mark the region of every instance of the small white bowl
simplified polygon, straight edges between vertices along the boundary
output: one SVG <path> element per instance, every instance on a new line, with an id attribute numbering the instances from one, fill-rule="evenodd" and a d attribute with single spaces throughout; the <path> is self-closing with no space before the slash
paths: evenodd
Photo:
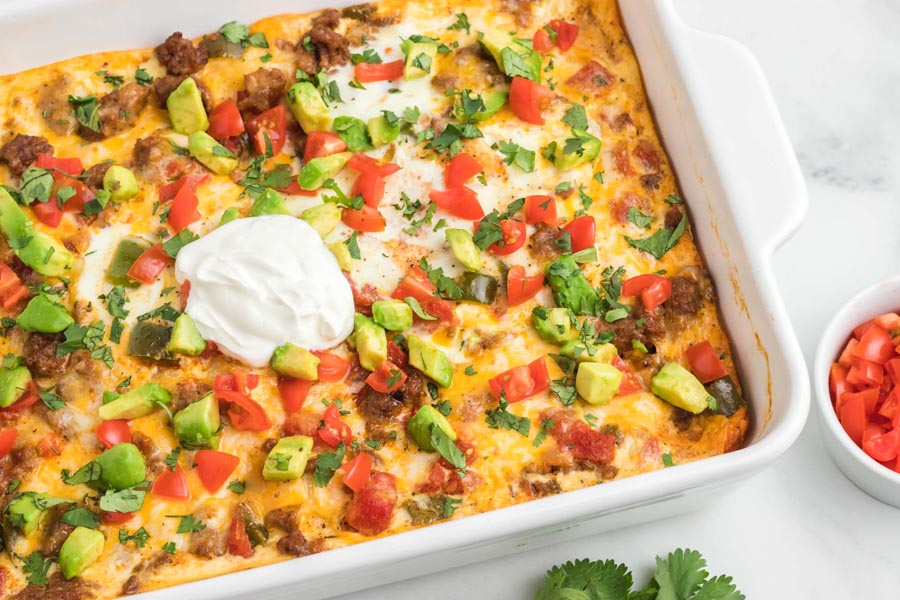
<path id="1" fill-rule="evenodd" d="M 821 435 L 831 457 L 843 473 L 862 490 L 885 503 L 900 508 L 900 474 L 883 466 L 870 457 L 849 438 L 837 418 L 830 395 L 829 384 L 829 370 L 850 338 L 853 329 L 862 323 L 881 314 L 900 311 L 900 274 L 877 283 L 861 291 L 846 302 L 826 326 L 817 349 L 813 374 L 815 397 L 814 403 L 819 417 Z"/>

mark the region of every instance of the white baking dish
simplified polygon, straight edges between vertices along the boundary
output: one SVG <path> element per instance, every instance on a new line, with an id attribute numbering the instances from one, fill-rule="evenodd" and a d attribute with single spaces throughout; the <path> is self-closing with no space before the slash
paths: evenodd
<path id="1" fill-rule="evenodd" d="M 310 600 L 479 561 L 576 536 L 592 534 L 702 506 L 739 481 L 759 471 L 785 451 L 799 435 L 808 413 L 809 387 L 805 364 L 771 273 L 773 253 L 799 226 L 807 204 L 805 184 L 761 69 L 747 50 L 732 41 L 691 30 L 678 18 L 670 0 L 620 0 L 624 20 L 638 57 L 660 130 L 689 206 L 695 234 L 718 289 L 721 309 L 737 355 L 754 420 L 747 447 L 730 454 L 437 525 L 317 555 L 146 594 L 158 599 L 194 598 L 289 598 L 301 593 Z M 278 12 L 309 11 L 335 4 L 327 0 L 255 0 L 156 0 L 152 3 L 114 0 L 8 0 L 0 3 L 0 73 L 17 71 L 76 55 L 110 49 L 154 46 L 176 28 L 193 37 L 211 31 L 232 18 L 246 23 Z"/>

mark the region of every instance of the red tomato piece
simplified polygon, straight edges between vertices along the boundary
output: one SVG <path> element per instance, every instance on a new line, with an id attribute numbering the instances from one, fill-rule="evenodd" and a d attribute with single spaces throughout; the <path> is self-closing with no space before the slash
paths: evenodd
<path id="1" fill-rule="evenodd" d="M 173 200 L 171 206 L 167 221 L 177 234 L 202 217 L 198 209 L 199 202 L 194 190 L 189 185 L 183 185 L 178 191 Z"/>
<path id="2" fill-rule="evenodd" d="M 555 227 L 558 223 L 556 202 L 551 196 L 543 195 L 533 195 L 527 197 L 525 203 L 525 219 L 528 224 L 544 223 Z"/>
<path id="3" fill-rule="evenodd" d="M 157 496 L 175 500 L 184 500 L 190 498 L 189 488 L 183 471 L 179 465 L 176 465 L 175 470 L 164 469 L 162 473 L 155 480 L 151 488 L 151 493 Z"/>
<path id="4" fill-rule="evenodd" d="M 642 302 L 647 310 L 651 311 L 663 303 L 670 297 L 672 288 L 670 279 L 654 274 L 643 274 L 628 279 L 623 283 L 621 296 L 628 297 L 641 296 Z"/>
<path id="5" fill-rule="evenodd" d="M 870 361 L 882 364 L 895 357 L 896 357 L 896 352 L 891 338 L 887 331 L 878 325 L 874 324 L 866 330 L 859 340 L 859 343 L 852 352 L 853 356 Z"/>
<path id="6" fill-rule="evenodd" d="M 53 228 L 57 227 L 60 223 L 63 216 L 63 212 L 60 208 L 57 201 L 52 197 L 48 202 L 35 202 L 31 204 L 31 208 L 36 218 L 46 225 Z"/>
<path id="7" fill-rule="evenodd" d="M 542 54 L 549 52 L 553 47 L 554 45 L 547 31 L 542 27 L 534 33 L 532 42 L 534 50 Z"/>
<path id="8" fill-rule="evenodd" d="M 544 119 L 541 113 L 543 102 L 553 97 L 554 93 L 547 87 L 525 78 L 519 77 L 513 77 L 509 93 L 510 108 L 519 119 L 528 123 L 539 125 L 544 125 Z"/>
<path id="9" fill-rule="evenodd" d="M 34 405 L 39 400 L 37 383 L 33 381 L 29 383 L 27 391 L 14 403 L 8 407 L 0 408 L 0 414 L 13 414 L 18 413 L 27 409 Z"/>
<path id="10" fill-rule="evenodd" d="M 851 338 L 840 355 L 837 363 L 849 369 L 852 365 L 852 358 L 854 349 L 858 344 L 858 340 Z"/>
<path id="11" fill-rule="evenodd" d="M 240 135 L 245 131 L 245 126 L 240 112 L 234 99 L 228 98 L 213 109 L 209 115 L 209 126 L 206 133 L 215 139 L 221 141 L 228 138 Z"/>
<path id="12" fill-rule="evenodd" d="M 4 263 L 0 263 L 0 298 L 3 308 L 7 310 L 11 309 L 23 299 L 29 295 L 28 289 L 21 281 L 19 277 L 13 269 Z"/>
<path id="13" fill-rule="evenodd" d="M 127 522 L 133 518 L 135 514 L 134 512 L 103 511 L 101 510 L 100 518 L 103 523 L 109 525 L 119 525 Z"/>
<path id="14" fill-rule="evenodd" d="M 484 217 L 484 211 L 478 199 L 476 192 L 467 186 L 461 186 L 443 190 L 431 190 L 428 197 L 441 209 L 456 217 L 467 220 L 476 220 Z"/>
<path id="15" fill-rule="evenodd" d="M 870 320 L 857 326 L 853 331 L 853 335 L 857 340 L 861 339 L 864 334 L 868 331 L 868 329 L 874 325 L 874 320 Z"/>
<path id="16" fill-rule="evenodd" d="M 314 382 L 307 380 L 297 378 L 281 377 L 278 381 L 278 388 L 284 409 L 287 414 L 291 414 L 301 410 L 311 388 Z"/>
<path id="17" fill-rule="evenodd" d="M 505 219 L 500 221 L 500 227 L 502 235 L 502 240 L 490 245 L 487 250 L 494 254 L 502 256 L 509 255 L 513 253 L 524 246 L 526 239 L 526 226 L 524 222 L 511 219 Z"/>
<path id="18" fill-rule="evenodd" d="M 421 303 L 428 302 L 435 299 L 436 289 L 430 280 L 427 273 L 419 266 L 415 264 L 408 272 L 400 282 L 398 286 L 391 296 L 392 298 L 402 300 L 408 297 L 412 297 Z"/>
<path id="19" fill-rule="evenodd" d="M 900 329 L 900 316 L 896 313 L 887 313 L 874 318 L 873 322 L 887 331 L 890 332 Z"/>
<path id="20" fill-rule="evenodd" d="M 229 403 L 227 413 L 232 424 L 237 430 L 256 431 L 263 431 L 271 428 L 271 423 L 265 411 L 260 405 L 244 394 L 235 391 L 225 390 L 215 390 L 216 398 Z"/>
<path id="21" fill-rule="evenodd" d="M 347 507 L 344 521 L 363 535 L 374 536 L 386 530 L 390 524 L 398 497 L 396 479 L 392 474 L 376 471 L 372 471 L 364 487 L 354 495 Z"/>
<path id="22" fill-rule="evenodd" d="M 351 196 L 361 195 L 366 205 L 373 208 L 377 208 L 384 196 L 385 188 L 384 178 L 376 173 L 367 172 L 365 173 L 360 173 L 355 181 L 351 191 Z"/>
<path id="23" fill-rule="evenodd" d="M 336 153 L 345 151 L 348 146 L 337 134 L 331 132 L 319 131 L 308 132 L 303 157 L 304 162 L 308 162 L 313 159 L 330 155 Z"/>
<path id="24" fill-rule="evenodd" d="M 623 373 L 623 377 L 617 392 L 617 396 L 625 396 L 633 394 L 643 390 L 643 384 L 639 376 L 638 377 L 621 357 L 617 355 L 612 364 Z"/>
<path id="25" fill-rule="evenodd" d="M 318 432 L 319 438 L 325 443 L 332 447 L 337 447 L 341 442 L 349 446 L 352 442 L 352 433 L 349 426 L 341 420 L 339 408 L 334 404 L 331 404 L 324 412 L 322 418 L 322 425 Z"/>
<path id="26" fill-rule="evenodd" d="M 888 432 L 875 435 L 863 441 L 862 448 L 867 454 L 876 460 L 883 462 L 889 461 L 896 458 L 900 449 L 900 429 L 894 429 Z"/>
<path id="27" fill-rule="evenodd" d="M 83 171 L 83 164 L 79 158 L 58 158 L 46 153 L 38 156 L 35 162 L 35 167 L 51 170 L 55 181 L 67 175 L 74 177 L 80 176 Z"/>
<path id="28" fill-rule="evenodd" d="M 160 203 L 167 203 L 172 201 L 176 196 L 183 186 L 187 186 L 192 190 L 196 191 L 199 186 L 209 181 L 210 177 L 209 173 L 194 173 L 183 176 L 175 181 L 159 188 L 159 199 Z"/>
<path id="29" fill-rule="evenodd" d="M 55 181 L 50 199 L 46 204 L 56 203 L 59 209 L 57 196 L 59 191 L 65 188 L 70 188 L 72 194 L 66 199 L 61 208 L 62 212 L 82 212 L 86 203 L 96 198 L 95 194 L 81 181 L 65 175 L 60 175 Z M 44 208 L 39 210 L 53 210 Z"/>
<path id="30" fill-rule="evenodd" d="M 131 442 L 131 432 L 128 420 L 107 420 L 100 423 L 96 428 L 95 433 L 100 442 L 107 448 L 110 448 L 117 444 Z"/>
<path id="31" fill-rule="evenodd" d="M 211 494 L 217 493 L 228 480 L 240 462 L 238 457 L 224 452 L 213 450 L 200 450 L 194 454 L 194 463 L 198 477 L 206 490 Z"/>
<path id="32" fill-rule="evenodd" d="M 17 429 L 4 429 L 0 431 L 0 459 L 1 459 L 8 455 L 14 446 L 17 436 Z"/>
<path id="33" fill-rule="evenodd" d="M 167 266 L 172 263 L 172 259 L 162 248 L 162 244 L 158 243 L 144 251 L 132 265 L 127 273 L 128 277 L 140 282 L 148 284 L 152 284 L 163 270 Z"/>
<path id="34" fill-rule="evenodd" d="M 877 414 L 887 419 L 892 422 L 895 418 L 900 407 L 900 388 L 896 388 L 891 390 L 878 409 Z"/>
<path id="35" fill-rule="evenodd" d="M 455 323 L 455 313 L 454 304 L 450 301 L 442 299 L 433 299 L 422 305 L 425 312 L 432 316 L 436 317 L 439 321 L 431 321 L 429 322 L 451 323 Z"/>
<path id="36" fill-rule="evenodd" d="M 364 453 L 360 453 L 353 459 L 342 466 L 344 472 L 343 483 L 349 488 L 355 492 L 360 492 L 368 481 L 372 468 L 372 457 L 368 454 Z"/>
<path id="37" fill-rule="evenodd" d="M 267 152 L 267 137 L 271 148 L 271 155 L 275 156 L 280 153 L 286 140 L 287 122 L 286 110 L 284 105 L 279 105 L 266 111 L 246 122 L 246 130 L 253 144 L 256 154 L 261 155 Z"/>
<path id="38" fill-rule="evenodd" d="M 550 431 L 551 435 L 556 439 L 558 448 L 563 452 L 567 452 L 579 459 L 585 460 L 598 464 L 608 464 L 613 460 L 615 453 L 616 437 L 591 428 L 585 421 L 576 415 L 573 411 L 565 409 L 551 409 L 543 414 L 544 418 L 550 418 L 555 424 Z"/>
<path id="39" fill-rule="evenodd" d="M 544 357 L 541 357 L 529 363 L 528 367 L 534 384 L 532 395 L 537 394 L 546 390 L 549 388 L 550 379 L 549 374 Z"/>
<path id="40" fill-rule="evenodd" d="M 227 550 L 228 554 L 248 558 L 253 555 L 253 549 L 242 519 L 235 515 L 231 520 L 227 540 Z"/>
<path id="41" fill-rule="evenodd" d="M 556 32 L 556 44 L 561 52 L 565 52 L 571 48 L 574 44 L 579 32 L 579 25 L 570 23 L 558 19 L 550 20 L 549 26 Z"/>
<path id="42" fill-rule="evenodd" d="M 333 353 L 326 351 L 313 351 L 312 353 L 319 358 L 319 362 L 317 370 L 318 380 L 324 382 L 333 382 L 342 380 L 346 375 L 349 369 L 350 363 L 345 359 Z"/>
<path id="43" fill-rule="evenodd" d="M 392 340 L 388 340 L 388 360 L 401 368 L 406 368 L 408 365 L 408 355 L 399 345 Z"/>
<path id="44" fill-rule="evenodd" d="M 453 188 L 463 185 L 485 169 L 474 157 L 466 153 L 460 153 L 451 159 L 444 171 L 444 179 L 446 188 Z"/>
<path id="45" fill-rule="evenodd" d="M 545 390 L 549 387 L 549 376 L 543 356 L 529 364 L 512 368 L 500 374 L 489 380 L 489 386 L 496 397 L 511 403 L 519 402 Z"/>
<path id="46" fill-rule="evenodd" d="M 356 153 L 350 159 L 347 166 L 355 170 L 360 173 L 365 173 L 369 172 L 386 177 L 396 172 L 400 169 L 399 165 L 392 163 L 382 163 L 373 158 L 361 153 Z"/>
<path id="47" fill-rule="evenodd" d="M 702 383 L 707 383 L 725 377 L 727 373 L 725 366 L 718 354 L 711 344 L 707 340 L 690 347 L 685 351 L 692 371 Z"/>
<path id="48" fill-rule="evenodd" d="M 399 79 L 403 76 L 404 68 L 404 63 L 403 59 L 384 63 L 360 63 L 355 66 L 354 73 L 357 80 L 361 83 L 366 83 Z"/>
<path id="49" fill-rule="evenodd" d="M 50 433 L 40 440 L 38 444 L 38 450 L 41 457 L 48 459 L 54 456 L 59 456 L 61 452 L 59 441 L 54 434 Z"/>
<path id="50" fill-rule="evenodd" d="M 900 382 L 900 357 L 887 361 L 884 365 L 885 372 L 891 377 L 893 381 Z"/>
<path id="51" fill-rule="evenodd" d="M 384 217 L 376 208 L 367 205 L 360 209 L 343 208 L 342 213 L 342 221 L 349 227 L 360 232 L 379 232 L 384 231 L 386 224 Z"/>
<path id="52" fill-rule="evenodd" d="M 867 396 L 870 395 L 865 392 L 855 393 L 848 392 L 843 395 L 840 400 L 840 415 L 839 419 L 846 432 L 857 445 L 861 445 L 867 419 Z M 867 392 L 875 392 L 875 397 L 877 400 L 877 391 L 873 390 Z"/>
<path id="53" fill-rule="evenodd" d="M 571 248 L 573 252 L 578 252 L 594 245 L 596 233 L 596 224 L 594 218 L 589 215 L 582 215 L 574 219 L 562 228 L 569 233 L 571 240 Z"/>
<path id="54" fill-rule="evenodd" d="M 883 367 L 878 363 L 857 358 L 854 358 L 850 369 L 847 376 L 847 381 L 856 386 L 873 386 L 877 387 L 881 385 L 884 375 Z"/>
<path id="55" fill-rule="evenodd" d="M 511 306 L 517 306 L 531 299 L 540 291 L 543 286 L 545 277 L 543 273 L 539 273 L 533 276 L 527 276 L 524 267 L 516 265 L 509 268 L 507 276 L 507 288 L 508 304 Z"/>
<path id="56" fill-rule="evenodd" d="M 396 365 L 386 360 L 376 370 L 369 374 L 365 381 L 370 387 L 379 392 L 384 393 L 390 393 L 402 387 L 407 378 L 407 374 Z"/>

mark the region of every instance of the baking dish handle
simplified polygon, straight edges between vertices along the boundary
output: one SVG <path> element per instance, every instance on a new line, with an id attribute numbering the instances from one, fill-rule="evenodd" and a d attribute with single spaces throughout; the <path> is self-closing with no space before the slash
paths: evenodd
<path id="1" fill-rule="evenodd" d="M 746 47 L 725 37 L 690 29 L 687 40 L 698 83 L 714 110 L 703 118 L 714 126 L 715 147 L 720 151 L 717 161 L 737 188 L 733 190 L 743 199 L 741 227 L 752 228 L 752 239 L 761 242 L 767 251 L 773 251 L 791 237 L 801 224 L 807 209 L 806 185 L 798 162 L 761 66 Z"/>

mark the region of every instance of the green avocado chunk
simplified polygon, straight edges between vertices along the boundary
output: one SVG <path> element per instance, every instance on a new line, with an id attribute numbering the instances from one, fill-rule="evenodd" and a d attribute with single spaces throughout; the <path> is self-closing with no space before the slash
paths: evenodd
<path id="1" fill-rule="evenodd" d="M 367 124 L 368 133 L 372 145 L 376 148 L 390 143 L 394 141 L 399 137 L 400 131 L 400 124 L 398 119 L 392 124 L 385 115 L 370 118 Z"/>
<path id="2" fill-rule="evenodd" d="M 563 171 L 569 170 L 592 161 L 598 156 L 601 148 L 601 141 L 583 130 L 573 130 L 574 137 L 569 139 L 576 139 L 580 141 L 580 145 L 571 145 L 565 140 L 558 141 L 553 157 L 553 161 L 557 168 Z M 570 149 L 569 153 L 566 149 Z"/>
<path id="3" fill-rule="evenodd" d="M 75 257 L 58 242 L 47 234 L 36 230 L 26 214 L 5 189 L 0 186 L 0 229 L 8 244 L 19 259 L 38 273 L 50 277 L 62 277 L 73 267 Z"/>
<path id="4" fill-rule="evenodd" d="M 139 190 L 136 178 L 133 172 L 124 166 L 112 165 L 106 172 L 103 179 L 103 189 L 110 193 L 110 200 L 117 205 L 136 196 Z"/>
<path id="5" fill-rule="evenodd" d="M 106 279 L 115 285 L 122 285 L 128 287 L 139 287 L 140 283 L 130 278 L 127 274 L 131 267 L 144 251 L 150 247 L 149 243 L 143 240 L 135 238 L 126 238 L 121 240 L 117 246 L 111 262 L 106 272 Z"/>
<path id="6" fill-rule="evenodd" d="M 569 313 L 568 309 L 559 307 L 549 309 L 542 307 L 535 307 L 532 312 L 532 323 L 541 338 L 548 343 L 560 345 L 573 338 L 575 333 Z"/>
<path id="7" fill-rule="evenodd" d="M 299 479 L 305 471 L 307 462 L 312 450 L 313 442 L 312 438 L 306 436 L 299 435 L 284 437 L 279 440 L 269 453 L 263 467 L 263 476 L 266 481 L 282 481 Z"/>
<path id="8" fill-rule="evenodd" d="M 579 315 L 594 315 L 599 309 L 599 298 L 596 292 L 575 261 L 570 255 L 564 255 L 547 266 L 547 279 L 552 291 L 554 299 L 560 307 L 567 308 Z"/>
<path id="9" fill-rule="evenodd" d="M 579 364 L 576 376 L 576 391 L 586 401 L 592 404 L 605 404 L 616 395 L 623 376 L 620 370 L 609 364 L 593 362 L 583 362 Z"/>
<path id="10" fill-rule="evenodd" d="M 25 392 L 29 383 L 32 381 L 32 376 L 29 370 L 26 366 L 19 366 L 14 368 L 0 368 L 0 407 L 7 407 L 15 403 Z"/>
<path id="11" fill-rule="evenodd" d="M 190 450 L 209 449 L 214 449 L 218 447 L 220 423 L 218 403 L 213 392 L 209 392 L 174 415 L 173 422 L 175 434 L 181 445 Z"/>
<path id="12" fill-rule="evenodd" d="M 327 243 L 327 246 L 335 257 L 341 270 L 347 272 L 351 271 L 354 265 L 353 263 L 354 259 L 344 241 L 339 240 Z"/>
<path id="13" fill-rule="evenodd" d="M 500 68 L 509 77 L 520 76 L 541 83 L 542 59 L 539 53 L 515 40 L 511 34 L 497 29 L 492 29 L 479 34 L 479 42 L 492 56 Z"/>
<path id="14" fill-rule="evenodd" d="M 387 358 L 387 339 L 385 330 L 372 319 L 360 314 L 356 313 L 354 317 L 354 340 L 361 367 L 369 371 L 375 371 Z"/>
<path id="15" fill-rule="evenodd" d="M 309 82 L 299 82 L 290 87 L 287 93 L 287 101 L 288 107 L 306 134 L 312 131 L 328 131 L 332 124 L 332 120 L 327 106 L 315 86 Z"/>
<path id="16" fill-rule="evenodd" d="M 599 344 L 592 344 L 586 345 L 583 341 L 574 339 L 566 342 L 560 349 L 560 355 L 576 359 L 577 362 L 592 362 L 611 363 L 616 357 L 618 352 L 615 346 L 609 343 Z"/>
<path id="17" fill-rule="evenodd" d="M 240 217 L 239 210 L 235 207 L 232 206 L 224 210 L 220 218 L 219 227 L 235 220 Z"/>
<path id="18" fill-rule="evenodd" d="M 442 387 L 451 387 L 454 371 L 453 365 L 447 356 L 440 350 L 429 344 L 418 336 L 408 335 L 407 340 L 409 352 L 409 364 L 432 379 Z"/>
<path id="19" fill-rule="evenodd" d="M 71 579 L 81 574 L 88 568 L 95 563 L 102 553 L 105 545 L 105 537 L 102 532 L 78 525 L 69 535 L 60 547 L 58 559 L 61 572 L 66 579 Z"/>
<path id="20" fill-rule="evenodd" d="M 238 159 L 234 154 L 204 131 L 196 131 L 190 135 L 188 145 L 190 155 L 213 172 L 220 175 L 226 175 L 232 172 L 238 165 Z"/>
<path id="21" fill-rule="evenodd" d="M 202 337 L 193 320 L 187 313 L 183 313 L 176 318 L 172 331 L 171 337 L 167 347 L 170 352 L 194 356 L 200 355 L 206 349 L 206 342 Z"/>
<path id="22" fill-rule="evenodd" d="M 307 190 L 314 190 L 319 188 L 329 179 L 333 177 L 342 170 L 353 155 L 353 152 L 341 152 L 329 155 L 312 159 L 303 165 L 298 176 L 298 182 L 302 189 Z"/>
<path id="23" fill-rule="evenodd" d="M 139 418 L 150 414 L 155 411 L 159 404 L 171 404 L 171 396 L 166 390 L 156 383 L 148 383 L 130 391 L 101 406 L 99 410 L 99 415 L 102 420 L 116 420 L 121 419 L 130 420 Z"/>
<path id="24" fill-rule="evenodd" d="M 318 379 L 317 367 L 320 359 L 307 350 L 291 343 L 285 343 L 275 349 L 270 361 L 270 365 L 275 372 L 281 375 L 313 381 Z"/>
<path id="25" fill-rule="evenodd" d="M 99 455 L 94 461 L 100 468 L 100 477 L 97 483 L 99 488 L 121 490 L 138 484 L 144 481 L 146 476 L 146 467 L 144 459 L 138 448 L 133 443 L 119 443 Z"/>
<path id="26" fill-rule="evenodd" d="M 301 219 L 311 226 L 323 239 L 329 235 L 341 221 L 341 210 L 336 204 L 330 203 L 324 203 L 304 210 L 301 214 Z"/>
<path id="27" fill-rule="evenodd" d="M 347 145 L 348 150 L 355 152 L 372 148 L 370 141 L 368 128 L 366 123 L 360 119 L 350 116 L 341 116 L 334 119 L 334 129 L 337 134 Z"/>
<path id="28" fill-rule="evenodd" d="M 255 217 L 274 214 L 279 215 L 291 215 L 283 196 L 275 190 L 268 188 L 254 202 L 251 207 L 249 213 L 249 217 Z"/>
<path id="29" fill-rule="evenodd" d="M 168 97 L 166 103 L 170 120 L 175 131 L 182 134 L 189 135 L 199 131 L 206 131 L 209 123 L 198 86 L 192 77 L 187 77 L 181 83 Z"/>
<path id="30" fill-rule="evenodd" d="M 405 53 L 404 74 L 404 79 L 413 79 L 423 77 L 432 72 L 432 64 L 437 55 L 437 44 L 430 42 L 417 42 L 413 43 L 407 40 L 402 46 Z"/>
<path id="31" fill-rule="evenodd" d="M 408 429 L 410 436 L 420 449 L 426 452 L 435 452 L 436 450 L 431 441 L 431 427 L 435 426 L 439 428 L 453 441 L 457 441 L 457 434 L 452 426 L 443 414 L 430 405 L 423 405 L 408 422 Z"/>
<path id="32" fill-rule="evenodd" d="M 445 236 L 456 259 L 466 268 L 473 271 L 480 271 L 483 265 L 483 261 L 481 251 L 475 243 L 472 235 L 469 231 L 462 229 L 449 228 L 445 230 Z"/>
<path id="33" fill-rule="evenodd" d="M 6 518 L 9 523 L 18 528 L 26 537 L 37 530 L 45 513 L 45 509 L 39 506 L 39 502 L 51 499 L 49 495 L 41 493 L 36 494 L 32 492 L 28 492 L 19 496 L 9 503 L 6 510 Z"/>
<path id="34" fill-rule="evenodd" d="M 73 318 L 57 299 L 52 298 L 46 294 L 41 293 L 31 299 L 22 312 L 16 319 L 16 324 L 25 331 L 48 333 L 57 333 L 63 331 L 75 322 Z"/>
<path id="35" fill-rule="evenodd" d="M 678 363 L 670 362 L 663 366 L 658 373 L 651 378 L 651 391 L 665 401 L 694 414 L 699 414 L 709 407 L 710 395 L 699 380 L 689 371 Z"/>
<path id="36" fill-rule="evenodd" d="M 466 115 L 462 102 L 454 104 L 453 114 L 456 119 L 461 121 L 480 122 L 487 119 L 500 111 L 507 102 L 509 93 L 500 91 L 488 91 L 481 94 L 481 99 L 486 109 Z"/>
<path id="37" fill-rule="evenodd" d="M 413 325 L 413 313 L 411 308 L 405 301 L 393 300 L 381 300 L 374 302 L 372 306 L 373 318 L 376 323 L 385 329 L 391 331 L 404 331 Z"/>

